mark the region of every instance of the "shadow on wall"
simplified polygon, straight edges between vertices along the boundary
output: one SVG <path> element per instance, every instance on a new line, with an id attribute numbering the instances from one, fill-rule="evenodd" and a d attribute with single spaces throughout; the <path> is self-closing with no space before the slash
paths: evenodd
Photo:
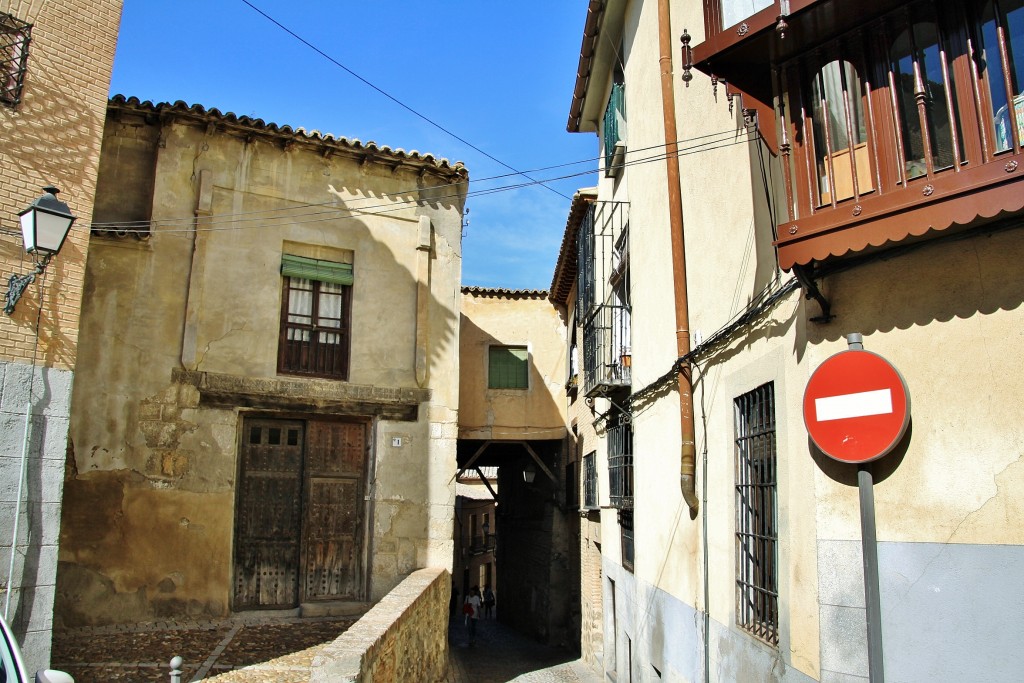
<path id="1" fill-rule="evenodd" d="M 1024 231 L 1018 219 L 1018 223 L 994 232 L 984 232 L 981 228 L 942 241 L 923 244 L 912 253 L 894 253 L 859 267 L 828 277 L 826 296 L 832 302 L 832 312 L 838 317 L 829 324 L 808 326 L 808 343 L 841 341 L 848 332 L 860 332 L 867 336 L 875 332 L 887 332 L 971 317 L 1018 309 L 1024 301 L 1024 291 L 1019 278 L 1006 275 L 1017 273 L 1024 258 Z"/>
<path id="2" fill-rule="evenodd" d="M 549 382 L 564 382 L 565 377 L 552 377 L 536 364 L 545 355 L 540 351 L 543 341 L 530 338 L 530 326 L 524 322 L 525 337 L 512 339 L 499 339 L 462 313 L 460 317 L 460 372 L 459 429 L 490 427 L 505 428 L 512 433 L 518 426 L 524 433 L 519 437 L 510 435 L 504 438 L 520 438 L 527 440 L 537 438 L 528 434 L 527 427 L 564 428 L 559 405 L 550 389 Z M 529 374 L 529 389 L 523 390 L 489 390 L 487 377 L 488 349 L 489 345 L 518 345 L 531 344 Z M 557 365 L 564 353 L 564 339 L 553 350 L 552 360 Z M 550 426 L 536 422 L 537 417 L 550 418 Z"/>

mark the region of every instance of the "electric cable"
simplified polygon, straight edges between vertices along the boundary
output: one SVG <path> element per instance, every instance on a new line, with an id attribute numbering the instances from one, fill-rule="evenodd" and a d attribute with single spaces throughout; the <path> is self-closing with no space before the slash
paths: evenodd
<path id="1" fill-rule="evenodd" d="M 258 223 L 250 228 L 261 229 L 274 228 L 275 224 L 266 225 L 271 221 L 296 225 L 355 218 L 362 216 L 374 216 L 401 210 L 410 206 L 448 199 L 476 197 L 522 189 L 544 182 L 569 179 L 593 173 L 592 168 L 587 171 L 562 175 L 542 181 L 532 181 L 474 191 L 453 193 L 362 207 L 324 207 L 328 210 L 293 215 L 264 217 L 256 215 L 263 212 L 253 212 L 249 218 L 233 219 L 231 214 L 204 218 L 204 222 L 213 224 L 208 227 L 189 226 L 181 228 L 161 228 L 160 234 L 205 232 L 243 229 L 237 224 L 246 223 Z M 93 224 L 84 224 L 85 227 L 127 235 L 135 233 L 147 236 L 151 233 L 151 229 L 140 229 L 130 222 L 131 228 L 116 222 L 102 222 Z M 674 156 L 687 156 L 692 154 L 708 152 L 750 142 L 746 138 L 722 143 L 705 143 L 679 151 Z M 671 154 L 660 154 L 623 163 L 621 167 L 630 167 L 663 160 Z M 149 225 L 171 223 L 196 222 L 195 217 L 150 221 Z M 300 210 L 304 208 L 315 208 L 316 204 L 289 208 L 289 210 Z M 351 212 L 356 215 L 337 216 L 338 211 Z M 295 218 L 313 217 L 306 220 L 295 220 Z M 228 223 L 227 227 L 220 227 L 218 223 Z"/>
<path id="2" fill-rule="evenodd" d="M 227 221 L 239 216 L 253 216 L 320 207 L 331 208 L 335 206 L 336 199 L 317 203 L 303 203 L 293 206 L 225 214 L 218 214 L 206 220 L 213 223 Z M 675 143 L 676 146 L 704 140 L 701 144 L 682 148 L 687 151 L 722 141 L 709 139 L 735 135 L 736 131 L 732 129 L 680 140 Z M 396 197 L 461 186 L 464 182 L 455 182 L 420 188 L 414 188 L 387 193 L 381 193 L 379 197 Z M 94 228 L 111 229 L 141 227 L 150 224 L 152 221 L 105 221 L 92 224 Z M 535 173 L 599 161 L 604 155 L 585 159 L 546 166 L 526 171 L 530 173 Z M 471 190 L 467 196 L 492 192 L 496 190 L 515 189 L 529 185 L 521 183 L 509 186 L 502 186 L 485 190 Z M 191 225 L 195 220 L 194 216 L 158 220 L 161 225 L 180 223 Z M 475 184 L 517 176 L 520 173 L 509 173 L 472 180 L 470 184 Z M 595 169 L 589 168 L 582 172 L 557 177 L 544 181 L 549 182 L 596 173 Z M 633 155 L 668 147 L 665 143 L 629 151 Z M 645 157 L 638 161 L 663 160 L 666 155 L 659 155 L 655 157 Z M 393 203 L 352 208 L 370 209 L 379 206 L 393 206 Z M 451 194 L 429 198 L 434 199 L 452 198 L 458 194 Z M 612 168 L 622 168 L 639 162 L 635 160 Z M 354 201 L 368 201 L 372 198 L 353 198 Z M 408 199 L 402 201 L 409 203 L 415 200 Z M 260 217 L 253 220 L 265 220 Z"/>
<path id="3" fill-rule="evenodd" d="M 409 106 L 349 68 L 291 30 L 247 0 L 240 0 L 245 4 L 282 30 L 355 78 L 385 97 L 424 121 L 493 161 L 523 177 L 532 180 L 529 176 L 474 145 L 445 127 Z M 542 182 L 537 182 L 537 184 L 565 199 L 571 199 L 557 190 L 546 185 Z"/>

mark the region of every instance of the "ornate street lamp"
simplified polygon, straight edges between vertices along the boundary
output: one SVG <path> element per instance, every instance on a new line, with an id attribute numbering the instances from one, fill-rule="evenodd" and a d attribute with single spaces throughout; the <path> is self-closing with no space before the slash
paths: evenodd
<path id="1" fill-rule="evenodd" d="M 37 257 L 35 268 L 31 273 L 23 275 L 10 275 L 4 311 L 8 316 L 12 314 L 18 301 L 26 288 L 34 281 L 37 276 L 42 274 L 53 256 L 60 251 L 76 218 L 71 212 L 67 204 L 57 199 L 58 189 L 53 186 L 45 186 L 43 195 L 35 199 L 29 207 L 18 214 L 20 221 L 25 251 Z"/>

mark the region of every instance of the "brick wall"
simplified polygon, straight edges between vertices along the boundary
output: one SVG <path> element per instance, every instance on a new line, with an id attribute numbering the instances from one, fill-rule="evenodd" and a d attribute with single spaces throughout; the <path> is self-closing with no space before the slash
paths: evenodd
<path id="1" fill-rule="evenodd" d="M 59 256 L 54 259 L 44 276 L 28 288 L 12 317 L 0 316 L 0 360 L 33 361 L 53 367 L 74 368 L 86 255 L 108 91 L 122 5 L 121 0 L 62 0 L 58 1 L 0 0 L 0 11 L 32 24 L 27 71 L 20 103 L 12 107 L 0 103 L 0 275 L 5 289 L 8 275 L 32 270 L 32 260 L 24 254 L 17 214 L 41 193 L 41 186 L 52 183 L 62 190 L 60 196 L 79 218 Z M 35 327 L 41 291 L 44 302 L 38 356 L 35 347 Z"/>
<path id="2" fill-rule="evenodd" d="M 412 573 L 358 621 L 314 659 L 310 682 L 315 683 L 355 683 L 367 681 L 387 681 L 391 683 L 434 683 L 444 680 L 447 669 L 447 634 L 451 577 L 446 569 L 428 568 Z"/>

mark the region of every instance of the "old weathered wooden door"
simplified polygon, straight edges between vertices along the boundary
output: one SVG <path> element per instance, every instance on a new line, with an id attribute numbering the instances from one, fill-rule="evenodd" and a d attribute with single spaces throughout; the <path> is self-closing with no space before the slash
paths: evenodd
<path id="1" fill-rule="evenodd" d="M 304 600 L 356 599 L 361 593 L 363 484 L 367 445 L 365 423 L 310 422 L 308 426 L 308 442 L 306 464 L 306 484 L 307 498 L 303 526 Z"/>
<path id="2" fill-rule="evenodd" d="M 362 572 L 362 520 L 364 475 L 367 446 L 365 423 L 246 419 L 243 425 L 243 438 L 235 524 L 234 609 L 296 607 L 301 600 L 352 599 L 361 598 Z"/>
<path id="3" fill-rule="evenodd" d="M 299 544 L 301 519 L 303 440 L 304 424 L 300 421 L 248 419 L 244 421 L 240 455 L 241 461 L 235 520 L 234 577 L 234 605 L 236 609 L 257 608 L 289 608 L 297 605 Z"/>

